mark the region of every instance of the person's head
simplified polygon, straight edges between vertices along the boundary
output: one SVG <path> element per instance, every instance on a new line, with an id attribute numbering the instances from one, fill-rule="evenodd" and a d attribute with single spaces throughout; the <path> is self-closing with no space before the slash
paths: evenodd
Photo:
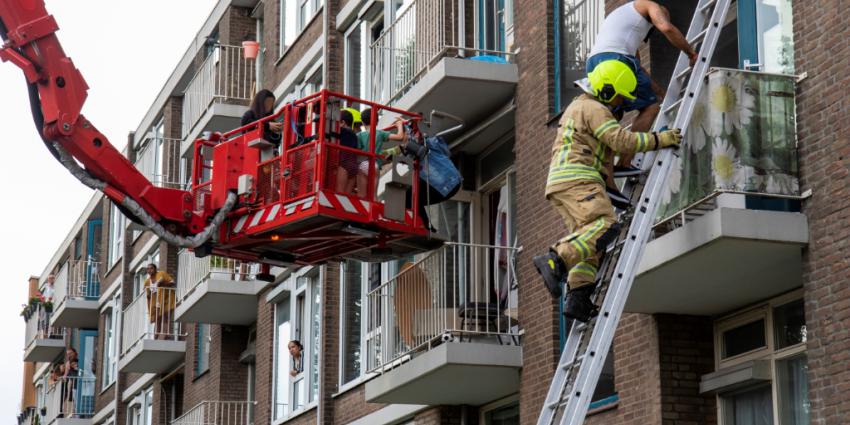
<path id="1" fill-rule="evenodd" d="M 361 119 L 363 127 L 368 130 L 370 127 L 372 115 L 372 108 L 368 108 L 361 112 Z"/>
<path id="2" fill-rule="evenodd" d="M 299 340 L 291 340 L 288 345 L 288 349 L 292 357 L 300 357 L 303 350 L 303 346 Z"/>
<path id="3" fill-rule="evenodd" d="M 341 113 L 340 120 L 344 127 L 351 128 L 353 127 L 353 117 L 350 111 L 344 109 Z"/>
<path id="4" fill-rule="evenodd" d="M 156 264 L 152 263 L 151 263 L 147 265 L 146 270 L 147 274 L 151 276 L 153 276 L 157 273 L 158 269 Z"/>
<path id="5" fill-rule="evenodd" d="M 351 122 L 348 126 L 356 131 L 360 131 L 362 127 L 362 119 L 360 111 L 356 109 L 349 107 L 342 110 L 344 114 L 349 113 L 351 117 Z"/>
<path id="6" fill-rule="evenodd" d="M 55 277 L 54 274 L 49 274 L 47 280 L 48 284 L 51 286 L 53 286 L 55 281 Z"/>
<path id="7" fill-rule="evenodd" d="M 263 89 L 256 94 L 251 104 L 250 108 L 257 118 L 268 116 L 273 112 L 275 103 L 275 95 L 269 90 Z"/>
<path id="8" fill-rule="evenodd" d="M 73 362 L 76 362 L 78 359 L 78 354 L 76 350 L 72 347 L 69 347 L 66 351 L 66 360 Z"/>
<path id="9" fill-rule="evenodd" d="M 617 106 L 625 100 L 634 100 L 637 83 L 635 72 L 625 63 L 615 59 L 600 62 L 588 75 L 588 79 L 594 95 L 598 101 L 614 106 Z"/>

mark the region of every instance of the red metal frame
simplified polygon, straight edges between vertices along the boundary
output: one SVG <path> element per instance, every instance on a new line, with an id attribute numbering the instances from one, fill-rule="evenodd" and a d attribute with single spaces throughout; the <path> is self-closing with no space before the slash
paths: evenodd
<path id="1" fill-rule="evenodd" d="M 105 183 L 104 193 L 118 204 L 128 197 L 134 200 L 153 218 L 174 234 L 191 235 L 199 233 L 224 204 L 229 192 L 237 190 L 239 179 L 250 175 L 256 184 L 254 192 L 240 196 L 238 205 L 229 215 L 212 246 L 215 253 L 245 260 L 257 260 L 269 263 L 315 263 L 370 248 L 383 247 L 401 239 L 428 237 L 429 233 L 422 225 L 416 208 L 409 209 L 403 222 L 392 221 L 383 216 L 383 204 L 375 199 L 378 175 L 374 136 L 379 112 L 398 114 L 405 117 L 415 133 L 422 116 L 398 109 L 324 90 L 286 105 L 278 112 L 257 122 L 195 142 L 191 191 L 155 187 L 80 113 L 89 89 L 84 78 L 64 52 L 56 34 L 59 26 L 47 12 L 43 0 L 0 0 L 0 20 L 7 31 L 7 40 L 0 49 L 0 59 L 11 62 L 22 69 L 28 83 L 36 86 L 44 122 L 42 134 L 46 140 L 59 144 L 83 166 L 89 174 Z M 370 151 L 366 152 L 340 146 L 331 134 L 339 132 L 339 121 L 328 110 L 357 103 L 372 108 Z M 341 172 L 328 166 L 343 157 L 368 159 L 367 191 L 355 194 L 335 193 L 328 176 Z M 264 123 L 282 119 L 284 126 L 280 156 L 260 163 L 258 148 L 248 147 L 249 142 L 264 136 Z M 419 178 L 414 174 L 413 205 L 417 205 Z M 296 147 L 300 137 L 313 139 Z M 261 182 L 266 190 L 256 191 Z"/>

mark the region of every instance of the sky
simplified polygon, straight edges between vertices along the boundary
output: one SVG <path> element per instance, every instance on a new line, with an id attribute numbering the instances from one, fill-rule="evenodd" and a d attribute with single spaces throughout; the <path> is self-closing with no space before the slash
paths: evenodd
<path id="1" fill-rule="evenodd" d="M 6 365 L 0 371 L 0 423 L 12 423 L 19 412 L 23 369 L 24 323 L 19 314 L 22 304 L 26 301 L 28 276 L 41 274 L 94 193 L 75 179 L 50 155 L 35 132 L 29 110 L 24 77 L 17 67 L 7 62 L 0 64 L 0 205 L 0 269 L 4 270 L 4 280 L 0 285 L 5 290 L 0 296 L 0 363 Z M 46 0 L 48 12 L 55 16 L 60 28 L 59 36 L 67 55 L 71 57 L 90 87 L 83 113 L 120 150 L 126 143 L 128 132 L 135 130 L 189 44 L 215 5 L 216 0 Z"/>

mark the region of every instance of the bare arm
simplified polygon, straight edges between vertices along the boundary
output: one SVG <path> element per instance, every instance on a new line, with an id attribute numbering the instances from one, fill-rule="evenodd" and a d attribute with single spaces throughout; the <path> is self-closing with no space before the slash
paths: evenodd
<path id="1" fill-rule="evenodd" d="M 392 141 L 402 141 L 405 139 L 405 135 L 404 124 L 402 119 L 398 118 L 395 122 L 396 132 L 390 135 L 388 139 Z"/>
<path id="2" fill-rule="evenodd" d="M 691 66 L 693 66 L 697 58 L 697 53 L 687 41 L 685 37 L 670 21 L 668 11 L 653 1 L 643 0 L 636 1 L 636 8 L 639 13 L 649 18 L 655 28 L 659 30 L 669 41 L 671 44 L 683 52 L 689 57 Z"/>

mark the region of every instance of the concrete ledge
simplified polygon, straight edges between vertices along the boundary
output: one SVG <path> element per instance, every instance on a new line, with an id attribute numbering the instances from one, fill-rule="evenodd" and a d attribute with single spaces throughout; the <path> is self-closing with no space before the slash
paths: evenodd
<path id="1" fill-rule="evenodd" d="M 366 383 L 365 396 L 367 402 L 438 405 L 442 404 L 453 405 L 463 404 L 478 405 L 515 393 L 519 384 L 519 370 L 522 366 L 522 347 L 471 342 L 469 343 L 447 343 L 436 347 Z"/>
<path id="2" fill-rule="evenodd" d="M 415 405 L 393 404 L 348 423 L 347 425 L 364 425 L 387 424 L 402 420 L 423 410 L 429 407 L 428 405 Z"/>
<path id="3" fill-rule="evenodd" d="M 210 105 L 202 116 L 197 121 L 181 143 L 181 155 L 186 153 L 193 145 L 195 140 L 205 131 L 215 131 L 226 132 L 238 128 L 241 123 L 241 118 L 248 107 L 244 105 L 231 104 L 215 102 Z"/>
<path id="4" fill-rule="evenodd" d="M 97 328 L 99 312 L 98 311 L 99 302 L 95 299 L 91 300 L 81 299 L 67 299 L 61 304 L 60 304 L 51 317 L 51 325 L 58 327 L 77 328 Z"/>
<path id="5" fill-rule="evenodd" d="M 185 355 L 186 345 L 185 341 L 176 341 L 144 339 L 136 343 L 128 352 L 121 356 L 118 366 L 120 372 L 151 373 L 160 373 L 164 372 L 184 359 Z"/>
<path id="6" fill-rule="evenodd" d="M 51 362 L 65 350 L 65 342 L 63 338 L 58 338 L 56 339 L 35 339 L 26 347 L 23 360 L 26 362 Z"/>
<path id="7" fill-rule="evenodd" d="M 115 412 L 116 405 L 116 401 L 112 400 L 103 408 L 95 414 L 92 418 L 92 423 L 98 424 L 106 420 L 109 416 Z"/>
<path id="8" fill-rule="evenodd" d="M 721 314 L 743 306 L 802 286 L 802 248 L 809 242 L 808 223 L 805 215 L 797 213 L 725 208 L 719 208 L 680 228 L 651 241 L 647 246 L 626 305 L 627 312 L 708 315 Z"/>
<path id="9" fill-rule="evenodd" d="M 256 321 L 257 313 L 258 294 L 268 286 L 269 282 L 253 281 L 207 280 L 200 284 L 182 300 L 178 304 L 175 311 L 175 317 L 180 322 L 243 325 L 247 325 Z"/>
<path id="10" fill-rule="evenodd" d="M 702 376 L 700 384 L 700 393 L 713 393 L 731 391 L 760 382 L 767 382 L 771 380 L 771 370 L 769 361 L 763 360 L 746 362 L 732 367 L 722 369 L 712 373 Z"/>

